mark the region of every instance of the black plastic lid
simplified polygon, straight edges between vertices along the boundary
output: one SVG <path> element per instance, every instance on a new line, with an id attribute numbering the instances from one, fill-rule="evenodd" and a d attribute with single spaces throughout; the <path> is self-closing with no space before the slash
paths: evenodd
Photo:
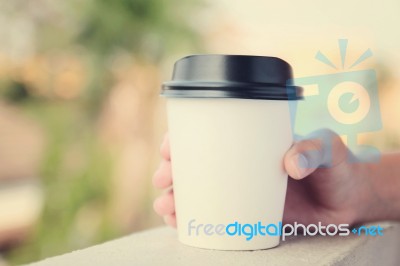
<path id="1" fill-rule="evenodd" d="M 293 78 L 291 66 L 283 60 L 275 57 L 236 55 L 192 55 L 183 58 L 177 61 L 174 66 L 172 81 L 164 82 L 162 86 L 161 96 L 170 97 L 197 98 L 233 98 L 256 99 L 281 100 L 297 100 L 302 98 L 302 89 L 288 82 Z"/>

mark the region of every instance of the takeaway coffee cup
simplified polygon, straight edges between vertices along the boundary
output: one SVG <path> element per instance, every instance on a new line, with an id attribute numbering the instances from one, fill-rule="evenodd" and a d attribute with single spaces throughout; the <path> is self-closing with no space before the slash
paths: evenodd
<path id="1" fill-rule="evenodd" d="M 283 156 L 292 143 L 292 135 L 288 101 L 300 99 L 299 88 L 285 83 L 292 78 L 291 66 L 280 58 L 257 56 L 223 55 L 195 55 L 182 58 L 175 63 L 172 81 L 164 82 L 161 95 L 167 98 L 167 111 L 170 140 L 174 195 L 175 199 L 178 235 L 180 242 L 191 246 L 210 249 L 231 250 L 251 250 L 271 248 L 279 245 L 281 225 L 287 184 L 287 177 L 283 167 Z"/>

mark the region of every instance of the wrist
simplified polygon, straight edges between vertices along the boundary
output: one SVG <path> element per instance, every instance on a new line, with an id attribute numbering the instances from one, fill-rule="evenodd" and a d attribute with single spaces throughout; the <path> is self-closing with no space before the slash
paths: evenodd
<path id="1" fill-rule="evenodd" d="M 387 220 L 395 220 L 400 221 L 400 182 L 398 182 L 398 175 L 392 171 L 388 170 L 393 164 L 392 159 L 382 155 L 381 161 L 378 163 L 363 163 L 354 165 L 355 173 L 359 180 L 359 186 L 361 187 L 359 209 L 357 220 L 356 223 L 367 222 L 373 222 Z"/>
<path id="2" fill-rule="evenodd" d="M 370 165 L 361 163 L 362 164 L 351 164 L 351 171 L 352 177 L 351 177 L 354 181 L 354 189 L 353 191 L 355 200 L 353 207 L 355 211 L 354 219 L 353 224 L 365 223 L 366 222 L 371 222 L 376 219 L 374 217 L 378 208 L 375 205 L 377 201 L 377 196 L 373 186 L 372 179 L 370 171 Z"/>
<path id="3" fill-rule="evenodd" d="M 385 215 L 380 207 L 382 204 L 382 199 L 375 187 L 375 182 L 373 165 L 364 163 L 354 165 L 355 171 L 355 175 L 358 179 L 359 187 L 361 188 L 360 192 L 360 199 L 358 203 L 358 215 L 356 223 L 360 223 L 373 222 L 381 219 L 379 218 Z"/>

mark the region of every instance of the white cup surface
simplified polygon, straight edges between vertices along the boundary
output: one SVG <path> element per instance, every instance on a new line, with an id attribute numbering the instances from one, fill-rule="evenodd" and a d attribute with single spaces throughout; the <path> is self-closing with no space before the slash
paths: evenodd
<path id="1" fill-rule="evenodd" d="M 167 105 L 174 192 L 179 240 L 183 243 L 195 247 L 225 250 L 251 250 L 271 248 L 279 244 L 280 236 L 261 235 L 253 224 L 279 224 L 282 220 L 287 183 L 287 176 L 283 167 L 283 156 L 292 143 L 292 133 L 290 125 L 289 103 L 284 100 L 263 100 L 224 98 L 167 98 Z M 225 231 L 227 226 L 236 222 L 238 226 L 230 226 L 231 236 Z M 246 224 L 252 225 L 245 228 L 238 229 L 239 224 L 242 226 Z M 244 234 L 238 234 L 243 229 Z M 237 232 L 233 234 L 236 227 Z"/>

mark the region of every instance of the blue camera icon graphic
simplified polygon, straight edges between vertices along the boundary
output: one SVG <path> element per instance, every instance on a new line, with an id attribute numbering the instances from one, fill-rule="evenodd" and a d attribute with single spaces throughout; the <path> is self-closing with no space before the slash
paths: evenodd
<path id="1" fill-rule="evenodd" d="M 319 138 L 325 148 L 330 149 L 332 139 L 318 137 L 321 135 L 315 133 L 322 129 L 329 129 L 335 132 L 344 138 L 350 152 L 347 158 L 349 162 L 374 162 L 380 159 L 380 154 L 379 150 L 372 146 L 362 145 L 358 143 L 358 134 L 382 130 L 382 122 L 380 112 L 378 93 L 378 84 L 375 70 L 370 69 L 355 71 L 344 71 L 332 74 L 302 77 L 286 81 L 288 85 L 295 85 L 303 88 L 304 99 L 297 101 L 289 101 L 293 137 L 296 142 L 305 139 Z M 329 164 L 323 167 L 329 167 Z M 314 151 L 306 151 L 311 153 Z M 328 161 L 332 162 L 332 158 Z"/>

